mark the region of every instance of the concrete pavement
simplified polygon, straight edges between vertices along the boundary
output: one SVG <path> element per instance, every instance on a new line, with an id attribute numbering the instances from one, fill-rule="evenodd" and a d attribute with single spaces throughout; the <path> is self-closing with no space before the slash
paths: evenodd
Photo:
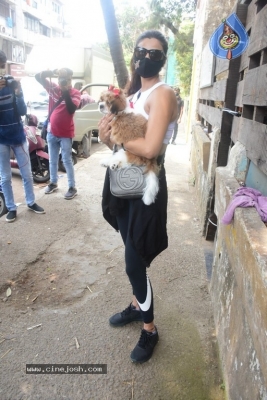
<path id="1" fill-rule="evenodd" d="M 51 195 L 44 195 L 44 189 L 40 189 L 37 202 L 46 209 L 46 215 L 37 215 L 20 206 L 17 222 L 8 225 L 2 217 L 0 220 L 0 256 L 1 264 L 0 295 L 0 400 L 28 399 L 55 400 L 111 399 L 118 400 L 136 399 L 161 400 L 181 399 L 188 400 L 224 400 L 223 382 L 220 371 L 205 261 L 210 254 L 212 247 L 201 238 L 194 198 L 193 180 L 189 167 L 190 146 L 186 144 L 183 128 L 181 124 L 176 146 L 168 146 L 166 157 L 166 167 L 169 197 L 168 216 L 169 247 L 152 264 L 149 270 L 154 292 L 155 320 L 159 330 L 160 340 L 150 361 L 141 365 L 131 364 L 129 355 L 140 335 L 141 323 L 134 323 L 122 328 L 113 328 L 108 325 L 108 319 L 111 314 L 125 308 L 131 300 L 131 289 L 124 271 L 123 247 L 120 236 L 103 219 L 101 211 L 101 193 L 105 171 L 98 163 L 109 151 L 104 145 L 88 159 L 75 165 L 78 194 L 71 202 L 63 199 L 67 186 L 66 176 L 59 180 L 59 190 Z M 107 364 L 107 375 L 74 374 L 66 376 L 53 374 L 31 375 L 25 373 L 26 365 L 31 363 L 50 364 Z"/>

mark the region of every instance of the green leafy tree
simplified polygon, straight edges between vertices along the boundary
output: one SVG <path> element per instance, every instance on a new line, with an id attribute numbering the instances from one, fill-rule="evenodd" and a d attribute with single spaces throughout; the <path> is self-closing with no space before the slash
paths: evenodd
<path id="1" fill-rule="evenodd" d="M 123 48 L 126 65 L 129 66 L 137 38 L 141 33 L 147 29 L 147 21 L 149 18 L 149 11 L 148 7 L 137 7 L 133 4 L 121 10 L 117 9 L 116 14 L 121 40 Z"/>
<path id="2" fill-rule="evenodd" d="M 173 52 L 175 53 L 178 64 L 177 73 L 178 79 L 184 95 L 188 95 L 190 91 L 190 86 L 192 71 L 193 49 L 193 40 L 194 24 L 193 20 L 195 14 L 196 0 L 150 0 L 150 8 L 152 12 L 151 18 L 147 26 L 151 27 L 164 28 L 166 36 L 168 36 L 168 29 L 173 33 L 175 39 L 172 48 Z"/>
<path id="3" fill-rule="evenodd" d="M 144 6 L 140 8 L 136 7 L 133 3 L 126 7 L 116 9 L 116 16 L 112 0 L 100 0 L 103 12 L 111 55 L 112 57 L 119 86 L 123 88 L 128 80 L 128 75 L 127 66 L 129 66 L 136 40 L 140 33 L 147 29 L 155 29 L 164 30 L 164 34 L 169 37 L 169 29 L 173 34 L 175 39 L 172 50 L 176 55 L 178 64 L 177 73 L 178 79 L 181 83 L 180 86 L 186 96 L 189 92 L 191 76 L 193 51 L 193 32 L 194 26 L 191 17 L 196 5 L 196 0 L 151 0 L 146 3 L 144 0 Z M 187 23 L 184 23 L 184 16 L 187 15 Z"/>
<path id="4" fill-rule="evenodd" d="M 127 66 L 129 66 L 135 44 L 137 38 L 143 31 L 147 29 L 146 24 L 148 17 L 147 11 L 144 7 L 138 8 L 133 5 L 123 9 L 122 11 L 116 9 L 116 13 L 121 40 L 122 45 L 124 54 L 125 61 Z"/>
<path id="5" fill-rule="evenodd" d="M 152 13 L 149 22 L 149 26 L 153 27 L 163 27 L 168 28 L 176 37 L 179 33 L 180 25 L 184 14 L 190 15 L 195 10 L 196 0 L 150 0 L 150 8 Z"/>
<path id="6" fill-rule="evenodd" d="M 191 21 L 186 21 L 181 24 L 179 36 L 175 37 L 174 46 L 178 66 L 177 69 L 177 73 L 178 79 L 180 83 L 180 86 L 185 96 L 189 95 L 190 91 L 191 78 L 193 57 L 193 45 L 194 23 Z"/>

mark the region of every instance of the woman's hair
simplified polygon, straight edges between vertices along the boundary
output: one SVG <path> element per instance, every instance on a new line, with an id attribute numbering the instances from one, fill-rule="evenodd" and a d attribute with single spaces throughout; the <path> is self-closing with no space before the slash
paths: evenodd
<path id="1" fill-rule="evenodd" d="M 138 37 L 136 41 L 135 47 L 137 47 L 139 43 L 143 40 L 147 38 L 151 39 L 152 38 L 156 39 L 162 44 L 163 50 L 165 55 L 167 55 L 168 47 L 168 43 L 166 39 L 163 34 L 159 31 L 155 30 L 147 30 Z M 131 75 L 131 80 L 129 84 L 128 88 L 126 88 L 127 94 L 130 95 L 136 93 L 141 87 L 141 78 L 135 71 L 134 61 L 134 57 L 133 55 L 130 63 Z"/>

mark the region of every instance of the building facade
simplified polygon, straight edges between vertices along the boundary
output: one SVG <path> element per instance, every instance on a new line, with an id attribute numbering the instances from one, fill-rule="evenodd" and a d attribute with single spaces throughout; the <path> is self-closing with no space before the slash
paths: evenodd
<path id="1" fill-rule="evenodd" d="M 48 41 L 56 37 L 63 37 L 65 28 L 64 17 L 64 0 L 0 0 L 0 43 L 1 49 L 7 54 L 7 62 L 8 68 L 7 72 L 16 78 L 22 77 L 24 73 L 24 66 L 27 56 L 30 52 L 34 44 L 40 39 Z"/>

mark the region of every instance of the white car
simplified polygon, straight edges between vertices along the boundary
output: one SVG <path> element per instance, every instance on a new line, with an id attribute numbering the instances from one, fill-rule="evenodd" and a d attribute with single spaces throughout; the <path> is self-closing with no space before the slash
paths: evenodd
<path id="1" fill-rule="evenodd" d="M 102 91 L 108 89 L 109 84 L 91 83 L 81 87 L 80 92 L 82 92 L 87 89 L 92 92 L 95 102 L 87 104 L 82 109 L 77 109 L 74 115 L 75 132 L 74 143 L 73 147 L 78 151 L 79 146 L 83 143 L 83 148 L 87 147 L 86 153 L 90 154 L 91 142 L 91 137 L 98 137 L 98 122 L 103 116 L 98 109 L 98 100 Z M 22 78 L 21 82 L 24 93 L 24 97 L 28 107 L 27 113 L 36 115 L 38 119 L 38 127 L 40 131 L 43 123 L 45 121 L 48 115 L 48 97 L 47 93 L 35 79 L 36 78 Z"/>
<path id="2" fill-rule="evenodd" d="M 97 136 L 98 126 L 98 121 L 104 116 L 100 112 L 98 108 L 98 97 L 95 103 L 90 103 L 86 104 L 83 108 L 77 109 L 74 115 L 75 131 L 75 136 L 74 140 L 80 142 L 81 142 L 85 134 L 89 132 L 93 133 L 94 136 Z M 107 84 L 98 84 L 90 83 L 92 84 L 87 84 L 80 89 L 81 94 L 84 90 L 92 88 L 94 89 L 98 88 L 99 95 L 104 90 L 108 89 L 109 85 Z"/>

